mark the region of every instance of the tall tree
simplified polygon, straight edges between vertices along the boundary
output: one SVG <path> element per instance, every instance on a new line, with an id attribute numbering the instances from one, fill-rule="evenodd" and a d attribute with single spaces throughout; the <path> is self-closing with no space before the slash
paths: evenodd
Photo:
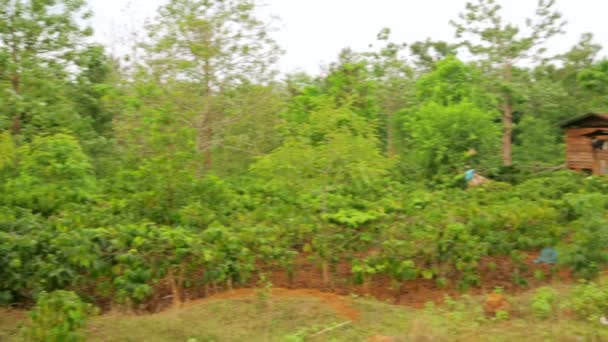
<path id="1" fill-rule="evenodd" d="M 271 27 L 256 16 L 256 2 L 248 0 L 173 0 L 159 9 L 157 21 L 148 26 L 150 40 L 145 46 L 148 56 L 148 62 L 162 83 L 170 79 L 191 82 L 193 87 L 197 88 L 189 100 L 181 103 L 190 110 L 198 109 L 198 116 L 190 123 L 196 130 L 196 152 L 204 162 L 199 168 L 199 174 L 212 167 L 212 149 L 219 144 L 216 129 L 226 122 L 220 98 L 226 89 L 243 83 L 268 81 L 273 75 L 272 67 L 280 53 L 280 49 L 270 35 Z"/>
<path id="2" fill-rule="evenodd" d="M 329 68 L 329 72 L 326 77 L 323 84 L 324 92 L 337 100 L 339 104 L 350 104 L 355 112 L 367 118 L 377 118 L 379 111 L 377 95 L 377 84 L 370 75 L 369 64 L 362 54 L 347 48 L 341 51 L 336 62 L 331 64 Z"/>
<path id="3" fill-rule="evenodd" d="M 580 72 L 577 77 L 578 84 L 590 94 L 591 98 L 589 104 L 589 109 L 597 111 L 604 111 L 608 106 L 608 81 L 608 59 L 604 59 L 585 69 Z"/>
<path id="4" fill-rule="evenodd" d="M 398 129 L 396 113 L 412 103 L 414 96 L 414 73 L 412 69 L 408 64 L 403 53 L 408 45 L 391 42 L 390 36 L 391 30 L 385 27 L 377 36 L 378 42 L 381 46 L 379 50 L 365 54 L 370 60 L 371 76 L 377 84 L 376 96 L 381 114 L 381 121 L 384 122 L 386 152 L 389 157 L 395 156 L 398 152 L 400 128 Z"/>
<path id="5" fill-rule="evenodd" d="M 500 128 L 494 121 L 496 114 L 494 99 L 481 89 L 480 84 L 481 74 L 478 69 L 459 60 L 453 55 L 436 64 L 434 71 L 425 75 L 418 80 L 416 87 L 419 105 L 404 111 L 404 128 L 407 136 L 406 141 L 411 147 L 405 156 L 409 164 L 416 165 L 417 169 L 411 171 L 419 173 L 429 180 L 443 182 L 446 177 L 450 178 L 469 167 L 490 171 L 496 164 L 496 153 L 499 147 Z"/>
<path id="6" fill-rule="evenodd" d="M 409 48 L 415 65 L 419 71 L 426 72 L 433 70 L 437 62 L 451 55 L 456 55 L 457 51 L 457 46 L 448 43 L 444 41 L 434 41 L 430 39 L 423 40 L 412 43 Z"/>
<path id="7" fill-rule="evenodd" d="M 526 61 L 539 61 L 546 51 L 545 44 L 549 39 L 561 33 L 565 24 L 560 13 L 554 9 L 555 0 L 539 0 L 535 16 L 526 20 L 527 31 L 523 31 L 517 26 L 507 22 L 501 15 L 501 6 L 494 0 L 479 0 L 475 3 L 467 2 L 466 11 L 460 15 L 459 20 L 450 22 L 456 28 L 456 36 L 462 40 L 461 44 L 467 48 L 472 54 L 478 57 L 481 65 L 492 78 L 491 82 L 496 92 L 501 98 L 502 119 L 504 128 L 503 137 L 503 164 L 509 167 L 512 163 L 512 140 L 514 121 L 513 117 L 514 109 L 514 95 L 515 89 L 514 69 L 519 62 Z"/>
<path id="8" fill-rule="evenodd" d="M 85 10 L 85 0 L 0 0 L 0 69 L 0 86 L 6 89 L 3 107 L 10 119 L 13 133 L 20 134 L 24 122 L 32 120 L 36 109 L 32 108 L 41 105 L 31 98 L 35 97 L 36 87 L 29 87 L 29 82 L 36 83 L 42 74 L 50 78 L 61 78 L 65 76 L 67 66 L 73 61 L 81 47 L 86 43 L 84 39 L 92 34 L 91 28 L 80 26 L 79 21 L 89 18 L 91 13 Z"/>

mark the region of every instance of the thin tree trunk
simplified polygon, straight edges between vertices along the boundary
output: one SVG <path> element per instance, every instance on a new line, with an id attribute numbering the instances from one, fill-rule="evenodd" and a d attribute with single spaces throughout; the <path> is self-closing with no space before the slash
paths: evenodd
<path id="1" fill-rule="evenodd" d="M 513 112 L 510 95 L 505 95 L 505 102 L 503 106 L 503 123 L 504 127 L 503 144 L 503 164 L 506 166 L 512 166 L 512 145 L 513 123 Z"/>
<path id="2" fill-rule="evenodd" d="M 393 124 L 392 119 L 393 121 L 392 111 L 389 115 L 389 113 L 386 114 L 387 124 L 386 123 L 387 134 L 387 154 L 389 158 L 393 157 L 395 154 L 394 141 L 393 134 L 394 136 L 393 128 Z"/>
<path id="3" fill-rule="evenodd" d="M 324 285 L 327 285 L 329 282 L 329 266 L 327 261 L 323 261 L 322 266 L 322 274 Z"/>
<path id="4" fill-rule="evenodd" d="M 504 128 L 503 141 L 503 164 L 506 166 L 512 166 L 512 145 L 513 123 L 513 115 L 512 96 L 509 89 L 504 93 L 503 112 L 503 124 Z M 504 71 L 504 79 L 507 84 L 510 85 L 512 80 L 512 66 L 510 63 L 506 63 Z"/>
<path id="5" fill-rule="evenodd" d="M 214 131 L 213 126 L 214 122 L 213 107 L 211 103 L 212 93 L 212 73 L 211 62 L 208 58 L 203 61 L 203 70 L 204 80 L 200 95 L 202 96 L 204 103 L 200 119 L 200 124 L 197 131 L 197 154 L 202 160 L 202 166 L 200 162 L 197 172 L 197 176 L 201 177 L 204 172 L 202 171 L 208 172 L 212 167 L 213 162 L 212 157 L 212 144 Z"/>
<path id="6" fill-rule="evenodd" d="M 231 277 L 229 277 L 226 282 L 227 287 L 229 291 L 232 291 L 233 289 L 233 281 Z"/>
<path id="7" fill-rule="evenodd" d="M 181 283 L 181 279 L 179 279 L 183 276 L 181 274 L 177 276 L 175 275 L 173 271 L 170 271 L 170 281 L 172 296 L 172 305 L 176 308 L 181 306 L 182 302 Z"/>
<path id="8" fill-rule="evenodd" d="M 203 130 L 203 134 L 206 147 L 204 155 L 204 164 L 206 171 L 210 171 L 212 167 L 212 152 L 211 148 L 213 136 L 213 119 L 212 114 L 210 111 L 205 117 L 203 125 L 204 125 Z"/>
<path id="9" fill-rule="evenodd" d="M 16 111 L 13 116 L 12 128 L 11 129 L 13 135 L 19 135 L 21 131 L 22 123 L 21 113 L 17 112 Z"/>
<path id="10" fill-rule="evenodd" d="M 205 101 L 204 107 L 200 114 L 199 122 L 196 134 L 196 154 L 198 158 L 202 158 L 197 163 L 197 177 L 200 178 L 212 168 L 212 143 L 214 131 L 213 128 L 213 116 L 209 102 L 210 100 L 208 96 Z"/>
<path id="11" fill-rule="evenodd" d="M 19 97 L 21 93 L 21 76 L 19 72 L 19 56 L 17 39 L 11 21 L 10 32 L 12 38 L 11 45 L 11 58 L 13 65 L 13 69 L 12 74 L 10 79 L 13 92 Z M 22 113 L 16 109 L 13 115 L 12 131 L 13 135 L 17 135 L 20 133 L 22 125 Z"/>
<path id="12" fill-rule="evenodd" d="M 363 294 L 365 295 L 369 295 L 370 293 L 370 285 L 371 279 L 370 279 L 366 276 L 365 275 L 363 281 L 362 286 Z"/>

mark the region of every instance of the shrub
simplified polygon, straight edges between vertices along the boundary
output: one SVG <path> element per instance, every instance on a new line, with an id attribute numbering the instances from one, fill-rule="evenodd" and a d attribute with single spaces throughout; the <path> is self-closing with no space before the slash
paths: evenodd
<path id="1" fill-rule="evenodd" d="M 550 317 L 554 311 L 554 308 L 556 300 L 556 293 L 552 288 L 548 287 L 540 287 L 536 292 L 533 298 L 531 307 L 534 314 L 537 318 L 542 319 L 546 319 Z"/>
<path id="2" fill-rule="evenodd" d="M 581 319 L 589 320 L 596 323 L 600 317 L 608 313 L 608 285 L 590 282 L 584 282 L 574 288 L 568 299 L 564 304 L 565 308 L 570 309 Z"/>
<path id="3" fill-rule="evenodd" d="M 29 208 L 35 212 L 50 215 L 58 210 L 66 208 L 70 204 L 91 202 L 97 188 L 92 166 L 88 157 L 82 149 L 77 139 L 67 134 L 57 134 L 49 136 L 38 136 L 29 144 L 22 146 L 19 150 L 19 173 L 17 177 L 12 178 L 7 182 L 6 191 L 9 195 L 6 200 L 8 204 Z"/>
<path id="4" fill-rule="evenodd" d="M 84 341 L 84 336 L 81 331 L 87 320 L 90 315 L 95 313 L 96 309 L 91 305 L 83 302 L 74 292 L 61 290 L 50 293 L 42 292 L 39 297 L 36 306 L 31 314 L 32 322 L 30 326 L 26 328 L 25 334 L 28 341 L 52 342 L 67 342 Z"/>
<path id="5" fill-rule="evenodd" d="M 587 279 L 594 279 L 599 273 L 608 263 L 608 221 L 600 217 L 586 217 L 573 222 L 570 226 L 573 232 L 568 241 L 561 246 L 561 254 L 560 263 L 572 267 L 577 275 L 581 276 Z"/>

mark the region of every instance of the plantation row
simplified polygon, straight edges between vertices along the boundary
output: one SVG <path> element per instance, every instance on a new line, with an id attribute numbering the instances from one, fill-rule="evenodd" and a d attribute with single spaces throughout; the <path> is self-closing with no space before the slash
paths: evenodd
<path id="1" fill-rule="evenodd" d="M 228 288 L 246 283 L 264 266 L 272 266 L 293 276 L 297 271 L 295 259 L 304 254 L 323 271 L 325 281 L 331 281 L 333 268 L 340 262 L 351 264 L 353 277 L 349 282 L 362 285 L 378 275 L 389 277 L 397 288 L 402 282 L 419 278 L 433 279 L 441 286 L 455 285 L 462 289 L 480 285 L 479 262 L 483 256 L 506 256 L 524 268 L 522 252 L 554 247 L 558 250 L 560 267 L 568 267 L 579 277 L 594 278 L 608 263 L 608 219 L 608 178 L 588 178 L 569 172 L 560 172 L 543 177 L 526 180 L 517 185 L 495 182 L 473 189 L 424 190 L 388 180 L 375 188 L 385 190 L 357 195 L 333 191 L 321 197 L 326 201 L 318 205 L 306 197 L 246 179 L 239 187 L 210 176 L 193 183 L 189 203 L 170 213 L 173 224 L 165 225 L 142 219 L 138 221 L 142 193 L 118 198 L 86 194 L 87 178 L 69 178 L 70 182 L 82 182 L 74 193 L 44 188 L 48 202 L 31 202 L 41 185 L 33 178 L 16 177 L 6 187 L 19 187 L 20 191 L 4 197 L 0 214 L 0 303 L 29 303 L 42 291 L 61 289 L 73 290 L 92 301 L 134 306 L 154 300 L 160 288 L 171 288 L 175 303 L 181 300 L 185 289 L 215 287 Z M 53 200 L 70 204 L 54 210 Z M 525 285 L 514 273 L 513 282 Z M 29 167 L 27 158 L 20 167 Z M 46 209 L 53 211 L 51 215 L 42 214 Z M 25 203 L 36 210 L 22 208 Z M 79 154 L 70 151 L 70 159 Z"/>

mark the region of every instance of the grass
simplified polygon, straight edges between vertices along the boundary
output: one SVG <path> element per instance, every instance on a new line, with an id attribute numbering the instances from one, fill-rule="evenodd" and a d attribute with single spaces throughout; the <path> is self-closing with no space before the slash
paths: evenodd
<path id="1" fill-rule="evenodd" d="M 537 320 L 529 312 L 529 293 L 512 299 L 513 307 L 512 317 L 504 321 L 487 318 L 482 311 L 483 298 L 465 297 L 448 305 L 418 309 L 396 306 L 362 298 L 339 299 L 309 292 L 304 293 L 283 291 L 280 295 L 272 295 L 266 298 L 258 298 L 253 292 L 233 297 L 203 300 L 186 304 L 183 308 L 169 310 L 161 313 L 141 316 L 118 313 L 111 313 L 91 319 L 87 329 L 88 341 L 143 341 L 150 342 L 173 341 L 196 342 L 219 341 L 366 341 L 375 336 L 391 336 L 397 341 L 608 341 L 608 328 L 595 323 L 575 320 L 570 317 L 557 315 L 549 320 Z M 19 325 L 24 324 L 26 315 L 18 311 L 0 311 L 0 341 L 19 341 Z M 348 323 L 351 318 L 344 311 L 345 307 L 358 314 L 356 319 Z"/>

